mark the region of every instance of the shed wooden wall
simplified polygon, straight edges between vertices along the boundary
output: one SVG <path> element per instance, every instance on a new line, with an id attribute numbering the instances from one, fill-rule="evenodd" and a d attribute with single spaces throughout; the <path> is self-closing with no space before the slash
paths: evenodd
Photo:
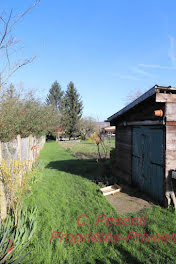
<path id="1" fill-rule="evenodd" d="M 117 126 L 116 129 L 116 174 L 118 178 L 120 178 L 126 182 L 130 184 L 131 183 L 132 155 L 132 128 L 129 126 L 124 127 L 122 126 Z"/>
<path id="2" fill-rule="evenodd" d="M 165 162 L 166 170 L 166 175 L 167 175 L 169 170 L 174 169 L 176 168 L 176 126 L 170 125 L 166 125 L 166 164 Z"/>
<path id="3" fill-rule="evenodd" d="M 165 115 L 165 104 L 162 102 L 155 102 L 155 97 L 153 97 L 140 104 L 135 107 L 128 112 L 127 112 L 116 119 L 112 120 L 111 122 L 111 126 L 116 125 L 116 126 L 125 121 L 125 122 L 138 121 L 150 120 L 153 121 L 160 121 L 164 118 L 163 117 L 159 117 L 154 115 L 154 111 L 157 110 L 161 109 L 162 110 L 164 115 Z"/>
<path id="4" fill-rule="evenodd" d="M 155 96 L 151 97 L 153 98 L 150 98 L 141 104 L 137 105 L 136 107 L 118 118 L 111 121 L 111 125 L 115 125 L 116 127 L 116 174 L 117 176 L 125 181 L 130 184 L 132 183 L 132 136 L 133 126 L 131 125 L 123 126 L 123 122 L 140 121 L 148 120 L 155 121 L 159 121 L 163 119 L 163 117 L 159 117 L 154 115 L 154 110 L 162 109 L 164 114 L 165 112 L 165 104 L 160 102 L 155 103 Z"/>
<path id="5" fill-rule="evenodd" d="M 156 94 L 156 95 L 143 102 L 132 109 L 117 117 L 111 121 L 111 125 L 116 125 L 116 172 L 117 177 L 121 178 L 130 184 L 132 180 L 131 176 L 132 172 L 132 133 L 133 129 L 132 125 L 132 121 L 142 121 L 146 120 L 155 121 L 161 121 L 162 125 L 166 120 L 165 129 L 165 137 L 164 156 L 165 182 L 164 186 L 166 196 L 170 192 L 174 193 L 169 175 L 169 171 L 176 168 L 176 94 Z M 163 116 L 159 117 L 154 115 L 154 110 L 159 110 L 160 108 L 163 112 Z M 127 126 L 123 126 L 126 122 Z M 131 127 L 129 125 L 131 121 Z"/>
<path id="6" fill-rule="evenodd" d="M 166 186 L 166 192 L 169 191 L 171 191 L 170 181 L 168 175 L 169 177 L 169 171 L 176 168 L 176 103 L 166 103 L 166 145 L 165 168 Z"/>

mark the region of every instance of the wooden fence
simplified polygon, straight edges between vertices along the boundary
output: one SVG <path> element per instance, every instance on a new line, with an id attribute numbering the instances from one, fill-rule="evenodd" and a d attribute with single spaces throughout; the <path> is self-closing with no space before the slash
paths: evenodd
<path id="1" fill-rule="evenodd" d="M 9 142 L 1 142 L 0 140 L 0 165 L 2 162 L 2 160 L 8 161 L 13 160 L 17 160 L 21 162 L 24 161 L 30 161 L 30 165 L 29 169 L 31 169 L 32 165 L 32 163 L 36 161 L 38 156 L 46 141 L 45 136 L 38 137 L 38 138 L 31 135 L 31 136 L 25 138 L 21 138 L 20 134 L 19 136 L 18 134 L 17 138 Z M 3 181 L 3 177 L 1 172 L 0 175 L 0 219 L 2 219 L 6 218 L 7 214 L 7 202 L 8 204 L 5 188 Z M 18 180 L 20 181 L 22 177 L 22 175 L 18 175 Z"/>

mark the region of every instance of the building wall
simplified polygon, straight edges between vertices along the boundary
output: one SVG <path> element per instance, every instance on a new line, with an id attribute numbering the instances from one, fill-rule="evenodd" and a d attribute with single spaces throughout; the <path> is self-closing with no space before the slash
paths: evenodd
<path id="1" fill-rule="evenodd" d="M 112 121 L 111 124 L 116 126 L 116 168 L 114 169 L 116 176 L 122 179 L 131 185 L 132 181 L 132 140 L 133 126 L 131 125 L 123 126 L 123 123 L 128 122 L 132 122 L 149 120 L 154 121 L 161 121 L 162 117 L 155 116 L 154 114 L 154 110 L 162 109 L 164 114 L 165 112 L 165 104 L 161 103 L 156 103 L 155 100 L 155 96 L 152 97 L 141 104 L 140 104 L 133 109 L 129 112 L 128 112 L 124 115 L 121 116 L 117 119 Z"/>
<path id="2" fill-rule="evenodd" d="M 143 143 L 142 139 L 138 138 L 140 139 L 134 144 L 138 144 L 133 146 L 133 127 L 138 123 L 139 127 L 144 125 L 144 121 L 146 122 L 144 128 L 148 126 L 149 130 L 152 125 L 154 129 L 158 127 L 160 121 L 162 126 L 163 116 L 155 116 L 154 111 L 160 109 L 163 111 L 163 115 L 165 115 L 165 104 L 161 103 L 155 102 L 155 97 L 153 97 L 148 100 L 137 106 L 129 112 L 127 112 L 112 122 L 111 125 L 116 124 L 116 176 L 121 179 L 130 184 L 132 183 L 135 184 L 132 174 L 133 165 L 133 148 L 140 148 Z M 149 167 L 146 163 L 146 166 L 144 166 L 145 176 L 147 178 L 147 174 L 149 173 L 151 184 L 146 185 L 142 190 L 150 194 L 152 190 L 147 190 L 147 188 L 152 189 L 154 194 L 153 197 L 157 197 L 157 200 L 163 200 L 163 185 L 164 171 L 162 168 L 163 165 L 152 165 L 151 163 Z M 154 143 L 151 143 L 153 138 L 156 143 L 155 136 L 155 130 L 150 131 L 149 143 L 144 146 L 149 147 L 148 144 L 154 145 Z M 152 158 L 154 154 L 155 159 L 158 157 L 157 152 L 154 147 L 152 150 Z M 137 179 L 139 185 L 142 185 L 141 181 L 143 173 L 141 170 L 141 175 L 135 177 L 142 176 Z M 158 182 L 160 183 L 161 180 L 159 191 L 157 189 Z M 158 173 L 155 176 L 155 166 Z M 150 155 L 150 147 L 147 154 Z M 162 163 L 165 164 L 165 158 Z M 159 193 L 155 195 L 155 191 Z M 152 178 L 156 176 L 156 179 Z M 142 162 L 140 162 L 141 167 Z M 143 160 L 146 162 L 146 159 Z"/>
<path id="3" fill-rule="evenodd" d="M 154 111 L 157 110 L 161 109 L 162 110 L 164 115 L 165 115 L 165 103 L 155 102 L 155 97 L 153 97 L 138 105 L 133 109 L 132 109 L 128 112 L 127 112 L 116 119 L 112 120 L 110 124 L 111 124 L 111 126 L 119 124 L 125 122 L 144 121 L 148 120 L 153 121 L 162 121 L 163 117 L 159 117 L 154 115 Z"/>
<path id="4" fill-rule="evenodd" d="M 174 189 L 176 192 L 176 180 L 171 180 L 171 176 L 170 171 L 176 168 L 176 103 L 166 103 L 166 152 L 165 159 L 166 159 L 165 166 L 165 187 L 166 198 L 171 197 L 174 203 L 175 209 L 176 207 L 176 199 L 174 193 Z"/>
<path id="5" fill-rule="evenodd" d="M 169 170 L 175 169 L 176 167 L 176 126 L 170 125 L 166 125 L 166 166 L 165 170 L 166 172 L 166 179 L 169 172 Z"/>
<path id="6" fill-rule="evenodd" d="M 174 203 L 175 199 L 175 209 L 176 207 L 176 202 L 173 185 L 171 179 L 169 172 L 176 168 L 176 94 L 164 93 L 156 93 L 155 95 L 148 99 L 131 109 L 118 116 L 111 121 L 111 125 L 116 125 L 116 167 L 117 177 L 123 178 L 125 180 L 129 183 L 131 182 L 132 167 L 132 163 L 131 159 L 132 155 L 132 125 L 144 125 L 144 120 L 146 125 L 163 125 L 163 133 L 164 137 L 163 144 L 163 179 L 164 187 L 163 185 L 164 193 L 167 198 L 170 196 Z M 154 113 L 155 110 L 163 110 L 163 116 L 156 116 Z M 155 152 L 155 148 L 152 150 L 150 155 Z M 155 153 L 158 158 L 159 151 Z M 152 176 L 155 177 L 155 172 Z M 127 127 L 123 126 L 124 125 L 128 125 Z M 175 185 L 175 191 L 176 189 L 176 183 Z M 166 125 L 164 125 L 166 121 Z"/>
<path id="7" fill-rule="evenodd" d="M 122 127 L 124 126 L 117 126 L 116 129 L 116 155 L 115 160 L 116 158 L 116 164 L 114 169 L 114 173 L 117 177 L 130 184 L 131 182 L 131 174 L 132 154 L 132 130 L 130 126 Z"/>

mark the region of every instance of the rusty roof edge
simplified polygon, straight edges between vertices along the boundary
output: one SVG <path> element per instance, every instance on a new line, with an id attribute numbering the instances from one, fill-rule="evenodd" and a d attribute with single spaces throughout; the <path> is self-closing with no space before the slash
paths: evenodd
<path id="1" fill-rule="evenodd" d="M 116 118 L 117 117 L 123 114 L 127 111 L 129 110 L 138 104 L 150 97 L 156 93 L 156 89 L 160 86 L 156 85 L 150 89 L 142 95 L 126 106 L 119 111 L 114 114 L 108 118 L 107 119 L 106 121 L 109 122 Z"/>

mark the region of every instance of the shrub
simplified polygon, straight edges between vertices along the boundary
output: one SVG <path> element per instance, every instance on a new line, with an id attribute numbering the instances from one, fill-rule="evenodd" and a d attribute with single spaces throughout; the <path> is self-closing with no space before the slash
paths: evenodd
<path id="1" fill-rule="evenodd" d="M 28 210 L 26 209 L 21 212 L 19 218 L 18 224 L 16 227 L 14 224 L 14 216 L 13 214 L 6 219 L 5 220 L 0 226 L 0 264 L 23 263 L 24 259 L 26 262 L 26 258 L 29 253 L 28 251 L 24 253 L 24 249 L 28 246 L 29 242 L 35 231 L 36 227 L 36 209 Z"/>
<path id="2" fill-rule="evenodd" d="M 99 129 L 97 121 L 93 118 L 92 117 L 88 117 L 86 118 L 81 118 L 78 123 L 78 127 L 80 135 L 82 140 L 84 140 L 93 133 L 98 133 Z"/>
<path id="3" fill-rule="evenodd" d="M 2 176 L 6 192 L 6 195 L 10 202 L 9 207 L 10 208 L 11 207 L 13 211 L 15 218 L 15 225 L 17 225 L 18 216 L 21 209 L 22 197 L 23 196 L 27 189 L 27 183 L 29 180 L 29 172 L 28 174 L 29 166 L 29 162 L 27 161 L 20 162 L 20 161 L 10 159 L 12 160 L 8 161 L 2 160 L 1 163 L 0 168 L 0 172 Z"/>
<path id="4" fill-rule="evenodd" d="M 34 183 L 40 180 L 41 166 L 40 167 L 40 174 L 38 164 L 32 171 L 29 171 L 29 167 L 31 167 L 31 161 L 24 161 L 20 162 L 19 160 L 12 160 L 8 161 L 2 160 L 0 167 L 0 172 L 2 175 L 3 181 L 5 188 L 6 194 L 6 198 L 9 200 L 8 211 L 12 210 L 14 217 L 15 222 L 15 226 L 17 225 L 22 206 L 22 202 L 26 194 L 31 192 L 32 186 Z"/>
<path id="5" fill-rule="evenodd" d="M 45 135 L 49 132 L 54 132 L 58 125 L 60 119 L 58 110 L 54 106 L 45 104 L 36 99 L 30 94 L 26 95 L 23 99 L 14 89 L 14 92 L 7 90 L 1 94 L 0 103 L 0 140 L 4 142 L 9 141 L 13 139 L 19 134 L 23 137 L 27 137 L 31 134 L 36 136 Z"/>

